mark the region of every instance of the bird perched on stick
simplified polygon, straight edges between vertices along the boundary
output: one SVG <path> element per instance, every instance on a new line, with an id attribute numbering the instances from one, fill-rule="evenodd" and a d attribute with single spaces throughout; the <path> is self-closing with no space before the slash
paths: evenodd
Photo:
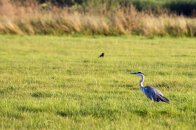
<path id="1" fill-rule="evenodd" d="M 102 58 L 104 57 L 104 53 L 101 53 L 99 57 L 99 58 L 103 57 Z"/>
<path id="2" fill-rule="evenodd" d="M 144 78 L 144 74 L 141 72 L 133 72 L 135 73 L 131 73 L 129 74 L 133 74 L 141 77 L 140 84 L 140 88 L 145 95 L 150 99 L 155 102 L 159 102 L 160 101 L 164 102 L 169 103 L 169 98 L 168 100 L 165 96 L 164 98 L 164 95 L 161 93 L 162 92 L 157 89 L 151 86 L 143 86 Z"/>

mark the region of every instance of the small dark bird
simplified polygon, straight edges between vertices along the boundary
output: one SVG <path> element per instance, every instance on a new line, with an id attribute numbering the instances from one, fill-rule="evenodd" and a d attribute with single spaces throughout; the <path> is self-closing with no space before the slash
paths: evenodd
<path id="1" fill-rule="evenodd" d="M 99 57 L 99 58 L 104 57 L 104 53 L 101 53 Z"/>

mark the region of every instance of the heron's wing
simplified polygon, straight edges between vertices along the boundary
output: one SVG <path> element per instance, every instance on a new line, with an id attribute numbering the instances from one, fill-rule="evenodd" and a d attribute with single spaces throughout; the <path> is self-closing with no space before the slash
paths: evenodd
<path id="1" fill-rule="evenodd" d="M 144 91 L 146 96 L 152 100 L 155 101 L 159 101 L 158 96 L 157 95 L 158 91 L 156 91 L 156 89 L 150 86 L 146 86 L 148 87 L 144 87 Z"/>
<path id="2" fill-rule="evenodd" d="M 150 86 L 145 87 L 149 89 L 147 90 L 154 92 L 156 94 L 163 96 L 163 93 L 159 90 L 151 86 Z"/>
<path id="3" fill-rule="evenodd" d="M 163 95 L 163 93 L 159 90 L 155 88 L 154 88 L 157 94 L 161 95 L 162 97 Z"/>
<path id="4" fill-rule="evenodd" d="M 145 88 L 145 93 L 147 97 L 154 101 L 158 101 L 157 102 L 161 101 L 165 102 L 169 102 L 169 100 L 165 97 L 162 95 L 164 94 L 160 93 L 162 92 L 157 89 L 153 87 L 149 86 L 148 86 L 146 87 Z"/>

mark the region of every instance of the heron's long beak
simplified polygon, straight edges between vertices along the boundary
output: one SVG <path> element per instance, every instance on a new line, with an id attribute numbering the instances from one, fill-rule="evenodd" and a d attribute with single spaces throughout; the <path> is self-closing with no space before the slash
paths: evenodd
<path id="1" fill-rule="evenodd" d="M 130 74 L 137 74 L 134 72 L 130 72 Z"/>

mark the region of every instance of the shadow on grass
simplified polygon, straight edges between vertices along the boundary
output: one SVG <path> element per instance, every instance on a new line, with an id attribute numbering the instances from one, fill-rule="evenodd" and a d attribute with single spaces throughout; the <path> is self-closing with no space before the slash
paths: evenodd
<path id="1" fill-rule="evenodd" d="M 16 90 L 14 86 L 8 86 L 10 87 L 0 89 L 0 95 L 7 94 L 14 92 Z"/>
<path id="2" fill-rule="evenodd" d="M 148 117 L 148 116 L 152 117 L 156 117 L 159 118 L 164 116 L 167 117 L 171 117 L 180 116 L 178 111 L 174 110 L 167 109 L 163 110 L 159 110 L 155 109 L 154 110 L 148 109 L 142 109 L 138 110 L 135 110 L 131 112 L 134 113 L 139 116 L 144 117 Z"/>
<path id="3" fill-rule="evenodd" d="M 96 118 L 102 118 L 106 119 L 115 120 L 118 116 L 121 113 L 117 110 L 114 110 L 103 108 L 95 110 L 93 109 L 87 109 L 76 111 L 57 111 L 56 114 L 62 117 L 66 117 L 75 118 L 83 116 L 92 116 Z"/>
<path id="4" fill-rule="evenodd" d="M 33 97 L 38 98 L 51 97 L 53 96 L 53 94 L 46 92 L 35 92 L 30 95 Z"/>
<path id="5" fill-rule="evenodd" d="M 149 114 L 150 113 L 146 110 L 135 110 L 134 113 L 139 116 L 144 117 L 148 116 Z"/>
<path id="6" fill-rule="evenodd" d="M 30 106 L 18 106 L 18 110 L 24 112 L 31 112 L 29 113 L 33 112 L 31 113 L 43 112 L 44 110 L 42 108 Z"/>
<path id="7" fill-rule="evenodd" d="M 154 86 L 159 87 L 169 88 L 171 85 L 169 83 L 165 82 L 161 82 L 159 83 L 154 85 Z"/>
<path id="8" fill-rule="evenodd" d="M 5 117 L 7 117 L 17 119 L 24 119 L 24 118 L 21 113 L 14 110 L 9 110 L 11 111 L 1 111 L 1 112 L 0 116 Z"/>

